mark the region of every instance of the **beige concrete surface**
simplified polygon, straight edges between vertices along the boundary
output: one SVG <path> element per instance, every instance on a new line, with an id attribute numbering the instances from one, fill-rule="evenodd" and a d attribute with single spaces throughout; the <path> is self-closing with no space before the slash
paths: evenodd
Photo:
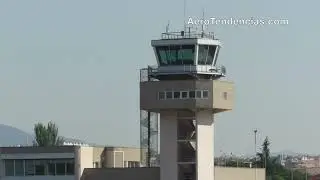
<path id="1" fill-rule="evenodd" d="M 158 81 L 140 82 L 140 108 L 144 110 L 148 110 L 154 112 L 161 112 L 159 111 L 164 110 L 191 109 L 189 110 L 198 109 L 210 109 L 214 110 L 218 112 L 230 110 L 234 107 L 234 85 L 232 82 L 216 80 L 176 80 L 174 81 Z M 209 92 L 208 98 L 202 99 L 191 98 L 183 99 L 172 99 L 158 100 L 158 92 L 169 91 L 185 91 L 187 90 L 208 90 Z"/>
<path id="2" fill-rule="evenodd" d="M 160 168 L 108 168 L 104 169 L 85 169 L 81 180 L 136 180 L 160 180 Z M 256 169 L 252 168 L 241 168 L 215 167 L 215 180 L 255 180 L 255 175 Z M 260 167 L 257 171 L 257 180 L 265 180 L 265 169 L 260 169 Z"/>

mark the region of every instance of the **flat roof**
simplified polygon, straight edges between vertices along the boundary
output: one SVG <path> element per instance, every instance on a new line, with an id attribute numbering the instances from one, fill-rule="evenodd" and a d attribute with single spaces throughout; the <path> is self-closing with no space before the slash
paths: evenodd
<path id="1" fill-rule="evenodd" d="M 109 150 L 126 149 L 141 149 L 137 147 L 126 147 L 118 146 L 120 147 L 114 146 L 78 146 L 74 145 L 76 146 L 51 146 L 47 147 L 33 146 L 29 146 L 9 147 L 0 147 L 0 154 L 14 154 L 33 153 L 71 153 L 75 152 L 75 149 L 81 147 L 82 147 L 103 148 L 108 151 Z"/>
<path id="2" fill-rule="evenodd" d="M 78 146 L 52 146 L 48 147 L 32 146 L 22 146 L 20 147 L 0 147 L 0 154 L 12 154 L 31 153 L 67 153 L 74 152 L 76 147 L 80 147 Z"/>

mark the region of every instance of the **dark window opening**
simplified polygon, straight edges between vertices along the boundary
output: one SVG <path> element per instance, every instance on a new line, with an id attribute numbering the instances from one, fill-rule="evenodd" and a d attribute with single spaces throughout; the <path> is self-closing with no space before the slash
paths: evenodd
<path id="1" fill-rule="evenodd" d="M 194 63 L 194 56 L 195 46 L 193 45 L 183 45 L 179 46 L 162 46 L 156 47 L 156 50 L 160 65 L 162 66 L 171 65 L 193 65 Z"/>
<path id="2" fill-rule="evenodd" d="M 181 97 L 184 99 L 188 98 L 188 92 L 186 91 L 182 91 L 181 93 Z"/>
<path id="3" fill-rule="evenodd" d="M 215 53 L 217 46 L 201 45 L 199 45 L 198 58 L 198 65 L 212 65 L 214 58 Z"/>
<path id="4" fill-rule="evenodd" d="M 66 175 L 74 175 L 75 165 L 74 161 L 70 161 L 66 163 Z M 100 163 L 96 162 L 96 166 L 94 167 L 99 168 L 99 164 Z"/>
<path id="5" fill-rule="evenodd" d="M 179 99 L 180 97 L 180 93 L 181 92 L 177 91 L 175 92 L 174 93 L 174 99 Z"/>
<path id="6" fill-rule="evenodd" d="M 49 160 L 48 163 L 48 175 L 55 175 L 55 164 L 53 160 Z"/>
<path id="7" fill-rule="evenodd" d="M 196 91 L 196 98 L 202 98 L 202 92 L 200 91 Z"/>
<path id="8" fill-rule="evenodd" d="M 137 161 L 128 161 L 128 167 L 131 168 L 139 167 L 140 165 L 141 164 Z"/>
<path id="9" fill-rule="evenodd" d="M 209 96 L 209 91 L 207 90 L 184 90 L 180 91 L 173 91 L 157 92 L 162 95 L 159 95 L 159 99 L 176 99 L 174 100 L 183 99 L 195 99 L 193 98 L 200 99 L 207 99 Z M 224 98 L 228 98 L 225 96 L 227 96 L 226 92 L 225 92 L 221 94 Z"/>
<path id="10" fill-rule="evenodd" d="M 189 94 L 190 99 L 191 98 L 195 98 L 195 91 L 190 91 Z"/>
<path id="11" fill-rule="evenodd" d="M 5 175 L 8 176 L 14 176 L 14 160 L 5 160 Z"/>
<path id="12" fill-rule="evenodd" d="M 22 160 L 15 160 L 15 176 L 24 176 L 24 161 Z"/>
<path id="13" fill-rule="evenodd" d="M 208 98 L 208 93 L 209 95 L 208 91 L 204 90 L 206 91 L 203 91 L 203 98 Z"/>
<path id="14" fill-rule="evenodd" d="M 224 92 L 223 94 L 224 100 L 227 100 L 228 97 L 227 92 Z"/>
<path id="15" fill-rule="evenodd" d="M 165 92 L 159 92 L 158 97 L 160 100 L 166 99 L 165 98 Z"/>
<path id="16" fill-rule="evenodd" d="M 25 160 L 25 176 L 34 176 L 35 174 L 35 167 L 34 160 Z"/>
<path id="17" fill-rule="evenodd" d="M 45 163 L 47 163 L 43 160 L 35 160 L 35 175 L 45 175 Z"/>
<path id="18" fill-rule="evenodd" d="M 61 162 L 57 161 L 56 164 L 56 175 L 65 175 L 66 173 L 66 166 L 65 162 Z"/>
<path id="19" fill-rule="evenodd" d="M 74 175 L 75 171 L 75 166 L 74 159 L 60 159 L 56 160 L 50 159 L 27 159 L 25 160 L 18 159 L 14 160 L 5 160 L 5 176 L 38 176 L 49 175 L 53 176 L 58 175 Z"/>
<path id="20" fill-rule="evenodd" d="M 166 94 L 166 99 L 172 99 L 173 97 L 172 92 L 171 91 L 167 91 Z"/>

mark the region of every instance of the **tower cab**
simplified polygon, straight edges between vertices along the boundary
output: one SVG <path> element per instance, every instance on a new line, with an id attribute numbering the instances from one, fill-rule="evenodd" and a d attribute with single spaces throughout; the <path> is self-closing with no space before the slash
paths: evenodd
<path id="1" fill-rule="evenodd" d="M 149 74 L 155 78 L 161 80 L 167 80 L 190 79 L 196 78 L 199 79 L 216 79 L 225 76 L 226 70 L 224 66 L 217 67 L 217 60 L 219 51 L 221 47 L 221 44 L 219 40 L 214 38 L 213 33 L 205 34 L 204 32 L 200 33 L 192 32 L 187 32 L 183 31 L 179 32 L 170 32 L 162 33 L 161 39 L 157 40 L 152 40 L 151 44 L 154 50 L 156 56 L 158 67 L 149 67 Z"/>

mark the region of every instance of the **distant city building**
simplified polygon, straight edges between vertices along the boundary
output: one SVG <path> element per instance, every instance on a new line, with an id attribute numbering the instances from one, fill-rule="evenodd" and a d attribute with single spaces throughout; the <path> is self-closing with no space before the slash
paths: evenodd
<path id="1" fill-rule="evenodd" d="M 67 146 L 89 146 L 89 144 L 82 143 L 72 142 L 68 142 L 66 141 L 62 143 L 64 144 L 62 145 Z"/>
<path id="2" fill-rule="evenodd" d="M 299 162 L 297 166 L 299 167 L 310 168 L 320 167 L 320 158 L 318 157 L 307 157 L 309 158 L 303 157 L 300 162 Z"/>
<path id="3" fill-rule="evenodd" d="M 310 168 L 306 169 L 307 173 L 308 173 L 309 177 L 310 180 L 320 180 L 320 168 L 319 167 L 317 168 Z"/>

